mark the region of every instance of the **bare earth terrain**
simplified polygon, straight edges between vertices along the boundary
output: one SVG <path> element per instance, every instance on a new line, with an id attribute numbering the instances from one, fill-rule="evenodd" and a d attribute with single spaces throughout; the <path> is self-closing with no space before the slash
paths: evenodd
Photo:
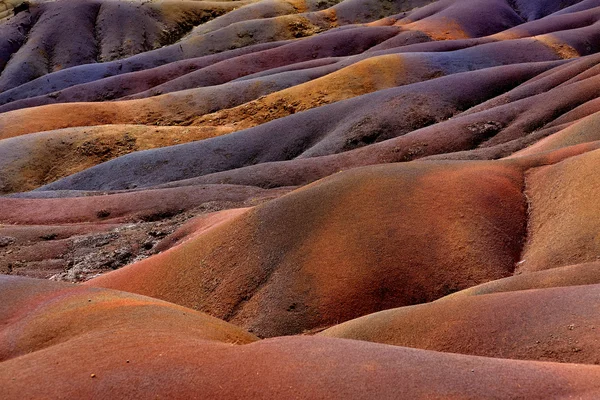
<path id="1" fill-rule="evenodd" d="M 0 399 L 208 399 L 482 399 L 600 398 L 600 0 L 33 0 L 0 0 Z"/>

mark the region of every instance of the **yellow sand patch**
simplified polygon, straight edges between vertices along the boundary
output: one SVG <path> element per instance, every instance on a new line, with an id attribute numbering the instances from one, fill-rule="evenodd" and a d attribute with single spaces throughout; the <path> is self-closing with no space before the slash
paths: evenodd
<path id="1" fill-rule="evenodd" d="M 411 30 L 418 30 L 423 32 L 435 40 L 446 40 L 469 39 L 471 37 L 463 28 L 459 23 L 446 17 L 441 17 L 443 18 L 432 20 L 425 19 L 402 26 Z"/>
<path id="2" fill-rule="evenodd" d="M 534 39 L 540 42 L 545 45 L 551 49 L 560 57 L 566 59 L 577 58 L 581 56 L 574 48 L 567 44 L 561 41 L 552 34 L 544 34 L 546 35 L 534 36 Z"/>
<path id="3" fill-rule="evenodd" d="M 6 166 L 5 171 L 12 170 L 11 176 L 6 178 L 2 189 L 3 193 L 30 190 L 45 184 L 94 166 L 98 164 L 132 152 L 163 147 L 205 139 L 229 133 L 231 130 L 225 127 L 157 127 L 133 125 L 112 125 L 104 126 L 74 128 L 58 130 L 38 138 L 26 157 Z"/>
<path id="4" fill-rule="evenodd" d="M 285 2 L 291 5 L 295 9 L 297 13 L 303 13 L 308 11 L 308 6 L 305 0 L 286 0 Z"/>
<path id="5" fill-rule="evenodd" d="M 531 37 L 531 35 L 528 31 L 516 28 L 518 29 L 511 29 L 507 31 L 501 32 L 488 36 L 489 38 L 500 41 L 509 40 L 513 40 L 523 38 Z"/>
<path id="6" fill-rule="evenodd" d="M 388 88 L 433 78 L 437 76 L 424 66 L 407 70 L 403 57 L 399 55 L 394 54 L 369 58 L 325 76 L 303 84 L 274 93 L 236 107 L 201 116 L 194 121 L 194 125 L 224 125 L 235 130 L 245 129 L 302 111 L 361 95 Z"/>

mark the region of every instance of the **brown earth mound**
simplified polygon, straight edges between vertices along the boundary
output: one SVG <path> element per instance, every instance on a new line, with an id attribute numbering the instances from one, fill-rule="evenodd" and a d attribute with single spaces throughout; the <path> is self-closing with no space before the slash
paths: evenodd
<path id="1" fill-rule="evenodd" d="M 519 169 L 492 163 L 422 163 L 373 167 L 341 173 L 258 207 L 225 224 L 164 253 L 93 280 L 88 284 L 140 293 L 198 309 L 245 327 L 262 336 L 291 334 L 329 325 L 385 308 L 431 301 L 448 294 L 480 283 L 510 275 L 518 261 L 525 233 L 525 199 L 521 192 L 523 179 Z"/>
<path id="2" fill-rule="evenodd" d="M 312 337 L 280 338 L 254 343 L 255 338 L 237 328 L 192 310 L 144 297 L 114 291 L 10 277 L 0 278 L 0 313 L 4 322 L 0 331 L 0 383 L 5 398 L 22 398 L 24 393 L 30 398 L 133 398 L 164 397 L 180 399 L 197 397 L 244 398 L 398 398 L 479 398 L 492 396 L 506 398 L 595 397 L 600 389 L 598 385 L 600 367 L 593 366 L 515 361 L 448 354 L 338 339 Z"/>

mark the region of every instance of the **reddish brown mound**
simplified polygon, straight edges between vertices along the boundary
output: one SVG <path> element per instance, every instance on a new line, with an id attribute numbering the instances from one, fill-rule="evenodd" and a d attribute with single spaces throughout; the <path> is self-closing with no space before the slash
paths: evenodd
<path id="1" fill-rule="evenodd" d="M 528 240 L 519 267 L 519 272 L 535 271 L 597 260 L 600 253 L 600 220 L 597 218 L 600 204 L 596 196 L 600 189 L 600 177 L 597 173 L 597 166 L 600 161 L 600 151 L 596 150 L 566 160 L 557 164 L 533 169 L 526 176 L 526 192 L 529 202 Z"/>
<path id="2" fill-rule="evenodd" d="M 205 311 L 220 318 L 237 323 L 264 336 L 291 334 L 327 325 L 386 308 L 434 300 L 449 293 L 510 274 L 519 256 L 525 227 L 525 200 L 521 193 L 522 177 L 520 170 L 497 163 L 414 163 L 364 168 L 338 174 L 261 206 L 236 219 L 167 252 L 90 281 L 92 285 L 115 288 L 157 297 Z"/>
<path id="3" fill-rule="evenodd" d="M 87 196 L 62 198 L 14 198 L 0 197 L 0 223 L 9 224 L 30 224 L 39 225 L 106 221 L 117 222 L 141 220 L 150 221 L 168 217 L 205 204 L 217 207 L 257 203 L 262 199 L 277 197 L 287 192 L 287 189 L 275 189 L 269 190 L 233 185 L 204 185 L 202 186 L 187 186 L 169 189 L 162 189 L 126 192 L 107 195 Z"/>
<path id="4" fill-rule="evenodd" d="M 595 113 L 578 121 L 555 133 L 541 140 L 527 148 L 514 154 L 513 157 L 531 155 L 588 142 L 592 142 L 600 140 L 600 113 Z"/>
<path id="5" fill-rule="evenodd" d="M 21 399 L 24 392 L 34 398 L 48 397 L 113 399 L 118 398 L 163 398 L 176 399 L 205 398 L 236 399 L 301 399 L 305 398 L 352 399 L 391 399 L 395 398 L 450 399 L 512 398 L 542 399 L 567 397 L 596 398 L 600 392 L 600 367 L 592 366 L 514 361 L 456 355 L 387 346 L 361 342 L 311 337 L 281 338 L 240 346 L 205 341 L 194 336 L 174 337 L 148 331 L 146 337 L 92 331 L 68 341 L 0 364 L 0 382 L 5 399 Z"/>
<path id="6" fill-rule="evenodd" d="M 155 247 L 156 251 L 164 251 L 187 240 L 203 234 L 250 210 L 250 208 L 238 208 L 236 209 L 225 210 L 197 216 L 184 224 L 170 235 L 166 237 Z"/>
<path id="7" fill-rule="evenodd" d="M 0 319 L 3 323 L 0 333 L 0 361 L 4 362 L 60 344 L 69 345 L 69 341 L 84 337 L 93 332 L 99 337 L 108 336 L 117 339 L 130 338 L 138 342 L 150 333 L 157 336 L 171 335 L 174 340 L 180 340 L 186 337 L 229 343 L 249 343 L 257 339 L 238 328 L 210 316 L 172 304 L 140 296 L 120 292 L 18 277 L 0 276 Z M 91 352 L 98 350 L 97 343 L 90 342 L 94 346 L 86 346 Z M 114 355 L 121 356 L 117 351 Z"/>
<path id="8" fill-rule="evenodd" d="M 580 264 L 523 274 L 497 280 L 470 288 L 456 293 L 446 297 L 446 299 L 458 296 L 468 296 L 533 289 L 596 284 L 600 284 L 600 262 Z"/>
<path id="9" fill-rule="evenodd" d="M 314 337 L 280 338 L 251 344 L 256 338 L 222 321 L 182 307 L 148 298 L 115 291 L 15 277 L 0 277 L 0 372 L 0 385 L 5 399 L 21 399 L 25 392 L 29 398 L 191 398 L 200 393 L 207 398 L 385 398 L 396 398 L 400 392 L 404 398 L 481 398 L 493 393 L 499 397 L 544 398 L 562 396 L 593 396 L 599 393 L 600 367 L 515 361 L 446 354 L 353 341 Z"/>
<path id="10" fill-rule="evenodd" d="M 0 225 L 0 273 L 74 282 L 86 280 L 103 272 L 110 271 L 168 249 L 181 242 L 215 227 L 248 210 L 246 209 L 235 209 L 216 212 L 207 212 L 213 207 L 217 209 L 223 205 L 213 203 L 205 206 L 175 215 L 167 213 L 149 214 L 144 219 L 119 223 L 103 221 L 56 225 Z"/>
<path id="11" fill-rule="evenodd" d="M 600 317 L 598 313 L 600 285 L 587 285 L 501 293 L 475 296 L 454 296 L 428 304 L 389 310 L 363 317 L 329 329 L 321 334 L 327 336 L 362 340 L 448 352 L 494 357 L 596 364 L 600 363 L 600 348 L 597 329 L 600 329 Z"/>
<path id="12" fill-rule="evenodd" d="M 52 193 L 36 192 L 41 198 L 26 198 L 32 194 L 21 194 L 22 198 L 0 198 L 0 273 L 74 281 L 86 280 L 97 274 L 115 269 L 165 250 L 186 237 L 221 222 L 228 213 L 213 215 L 209 212 L 231 208 L 253 206 L 287 193 L 289 189 L 265 189 L 232 185 L 203 185 L 102 195 L 98 193 Z M 196 219 L 171 236 L 170 234 L 191 218 Z"/>

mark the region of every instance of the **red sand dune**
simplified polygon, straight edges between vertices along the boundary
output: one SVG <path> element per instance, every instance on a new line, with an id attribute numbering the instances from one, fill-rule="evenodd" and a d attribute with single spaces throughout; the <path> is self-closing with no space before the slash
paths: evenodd
<path id="1" fill-rule="evenodd" d="M 180 337 L 192 336 L 197 340 L 205 340 L 229 343 L 249 343 L 257 340 L 252 335 L 210 316 L 168 303 L 120 292 L 87 288 L 81 286 L 15 277 L 2 276 L 2 319 L 7 322 L 2 329 L 2 344 L 0 348 L 0 360 L 3 362 L 69 342 L 93 332 L 116 337 L 143 336 L 151 331 L 158 337 L 168 335 L 175 327 Z"/>
<path id="2" fill-rule="evenodd" d="M 573 264 L 598 260 L 600 245 L 598 238 L 599 224 L 597 217 L 600 204 L 597 200 L 597 192 L 600 187 L 600 178 L 596 172 L 597 166 L 600 159 L 600 151 L 596 150 L 566 160 L 560 163 L 531 170 L 526 179 L 526 193 L 530 202 L 528 232 L 529 239 L 522 256 L 522 261 L 518 268 L 519 272 L 541 270 Z"/>
<path id="3" fill-rule="evenodd" d="M 325 336 L 361 340 L 454 353 L 505 358 L 590 364 L 600 364 L 600 348 L 598 344 L 598 323 L 597 314 L 599 285 L 589 285 L 513 291 L 469 296 L 455 295 L 432 303 L 383 311 L 341 324 L 319 334 Z"/>
<path id="4" fill-rule="evenodd" d="M 382 309 L 434 300 L 454 291 L 511 274 L 519 257 L 525 232 L 525 199 L 521 192 L 522 175 L 519 169 L 488 163 L 431 163 L 382 166 L 341 173 L 265 204 L 235 219 L 162 254 L 90 281 L 92 285 L 115 288 L 160 298 L 201 310 L 241 325 L 262 336 L 291 334 L 329 325 Z"/>
<path id="5" fill-rule="evenodd" d="M 578 264 L 529 273 L 516 275 L 506 278 L 493 281 L 458 292 L 447 297 L 448 299 L 460 296 L 466 296 L 515 291 L 533 289 L 586 285 L 596 284 L 600 283 L 600 271 L 598 262 Z"/>
<path id="6" fill-rule="evenodd" d="M 399 395 L 408 398 L 480 398 L 489 396 L 539 398 L 570 396 L 591 398 L 598 394 L 598 378 L 600 367 L 568 364 L 525 362 L 465 356 L 342 340 L 311 337 L 282 338 L 253 343 L 256 339 L 233 326 L 188 309 L 151 299 L 119 292 L 17 278 L 0 278 L 2 303 L 1 313 L 5 322 L 0 333 L 5 339 L 1 345 L 0 383 L 7 398 L 18 398 L 25 394 L 33 398 L 46 397 L 145 398 L 149 397 L 190 398 L 202 393 L 202 397 L 237 398 L 395 398 Z"/>

